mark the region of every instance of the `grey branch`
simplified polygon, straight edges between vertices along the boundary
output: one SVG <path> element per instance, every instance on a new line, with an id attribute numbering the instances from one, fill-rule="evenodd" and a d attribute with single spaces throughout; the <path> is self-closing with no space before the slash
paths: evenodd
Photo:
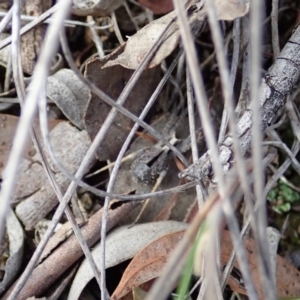
<path id="1" fill-rule="evenodd" d="M 271 124 L 278 110 L 283 107 L 286 101 L 286 97 L 290 94 L 295 85 L 299 81 L 300 75 L 300 24 L 295 29 L 293 34 L 285 46 L 277 59 L 264 76 L 261 83 L 259 100 L 261 104 L 261 124 L 263 132 Z M 197 178 L 203 180 L 211 180 L 214 176 L 210 155 L 208 150 L 198 161 L 179 174 L 179 177 L 185 177 L 190 180 Z M 251 139 L 252 113 L 250 109 L 246 109 L 237 124 L 237 130 L 241 149 L 244 156 L 251 144 Z M 232 164 L 234 156 L 233 149 L 233 141 L 230 132 L 219 145 L 220 160 L 222 164 L 224 173 L 228 171 Z"/>

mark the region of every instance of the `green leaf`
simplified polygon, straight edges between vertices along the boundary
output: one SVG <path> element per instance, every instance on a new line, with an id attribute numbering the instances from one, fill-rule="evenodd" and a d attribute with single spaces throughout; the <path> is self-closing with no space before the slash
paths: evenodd
<path id="1" fill-rule="evenodd" d="M 277 196 L 277 191 L 274 189 L 272 189 L 268 194 L 267 199 L 272 202 L 273 201 L 275 201 Z"/>
<path id="2" fill-rule="evenodd" d="M 204 222 L 200 228 L 197 236 L 193 245 L 192 249 L 191 249 L 189 254 L 187 260 L 179 285 L 177 289 L 176 297 L 174 297 L 174 300 L 185 300 L 189 290 L 192 276 L 193 272 L 193 268 L 195 255 L 198 244 L 200 242 L 201 238 L 207 229 L 207 226 L 205 222 Z"/>
<path id="3" fill-rule="evenodd" d="M 273 207 L 274 211 L 275 211 L 280 214 L 282 213 L 286 213 L 290 211 L 291 209 L 291 204 L 286 202 L 286 203 L 279 205 Z"/>

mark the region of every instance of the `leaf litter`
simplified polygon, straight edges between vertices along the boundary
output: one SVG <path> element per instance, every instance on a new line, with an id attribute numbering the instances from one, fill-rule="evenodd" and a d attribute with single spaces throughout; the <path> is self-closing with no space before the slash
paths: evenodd
<path id="1" fill-rule="evenodd" d="M 169 59 L 178 46 L 181 47 L 179 26 L 174 11 L 147 24 L 134 35 L 130 34 L 128 40 L 102 59 L 96 58 L 89 59 L 86 65 L 85 76 L 99 88 L 112 98 L 116 100 L 147 53 L 167 29 L 160 46 L 149 65 L 128 97 L 125 107 L 137 116 L 143 109 L 158 83 L 161 77 L 160 65 Z M 65 122 L 60 123 L 50 134 L 53 147 L 59 159 L 73 175 L 76 172 L 89 146 L 104 122 L 111 108 L 101 99 L 92 93 L 88 94 L 88 89 L 80 82 L 72 71 L 64 69 L 47 78 L 47 97 L 52 100 L 65 116 L 76 128 Z M 112 297 L 118 299 L 143 283 L 160 275 L 162 268 L 179 241 L 183 237 L 182 233 L 170 233 L 167 224 L 173 221 L 165 221 L 168 223 L 154 222 L 144 225 L 137 225 L 131 228 L 123 227 L 119 230 L 125 235 L 138 230 L 129 238 L 118 237 L 120 244 L 118 253 L 108 251 L 107 260 L 116 259 L 120 253 L 121 258 L 114 264 L 118 264 L 124 259 L 134 257 Z M 48 217 L 57 202 L 57 197 L 48 183 L 39 156 L 35 154 L 23 159 L 13 201 L 20 202 L 15 207 L 15 211 L 25 227 L 25 234 L 34 227 L 41 218 Z M 44 253 L 29 282 L 22 297 L 36 296 L 49 287 L 61 274 L 54 266 L 59 256 L 53 254 L 63 252 L 65 269 L 69 267 L 82 255 L 67 253 L 68 247 L 81 251 L 65 241 L 76 243 L 76 239 L 69 230 L 52 237 L 49 247 Z M 180 220 L 189 219 L 196 214 L 195 193 L 184 193 L 156 201 L 152 201 L 140 222 L 172 219 Z M 126 117 L 118 113 L 108 135 L 97 151 L 96 158 L 101 161 L 114 160 L 134 123 Z M 127 3 L 122 7 L 124 1 L 73 1 L 72 13 L 82 16 L 93 15 L 98 23 L 105 22 L 99 16 L 109 15 L 116 9 L 128 9 Z M 282 297 L 299 295 L 299 288 L 295 281 L 300 275 L 287 261 L 278 256 L 276 268 L 278 296 Z M 41 25 L 22 37 L 23 71 L 29 75 L 33 71 L 46 25 Z M 132 175 L 132 161 L 122 164 L 114 189 L 115 193 L 128 194 L 133 193 L 142 194 L 151 190 L 151 186 L 135 181 Z M 234 0 L 223 1 L 215 0 L 216 13 L 219 20 L 232 20 L 245 16 L 249 9 L 249 2 L 244 5 Z M 141 208 L 137 203 L 127 204 L 117 201 L 111 205 L 120 205 L 118 218 L 114 220 L 114 208 L 111 207 L 108 223 L 110 228 L 118 224 L 131 224 Z M 9 124 L 1 133 L 1 167 L 4 168 L 18 119 L 4 114 L 1 119 Z M 251 273 L 260 298 L 263 294 L 259 279 L 254 241 L 247 236 L 245 242 Z M 205 27 L 206 10 L 198 3 L 189 12 L 190 24 L 195 34 Z M 177 169 L 172 160 L 167 175 L 161 184 L 161 190 L 178 184 Z M 5 275 L 10 277 L 2 282 L 1 288 L 6 289 L 7 282 L 11 281 L 18 269 L 22 255 L 22 229 L 19 235 L 19 255 L 10 276 L 9 263 Z M 221 260 L 224 265 L 231 254 L 232 246 L 228 233 L 222 232 Z M 61 188 L 64 192 L 70 183 L 69 179 L 61 173 L 47 154 L 47 159 Z M 24 12 L 38 17 L 48 6 L 40 10 L 38 0 L 32 0 L 27 3 Z M 145 149 L 153 147 L 152 142 L 145 143 L 145 139 L 139 137 L 132 145 L 127 154 L 140 150 L 145 153 Z M 139 1 L 152 9 L 154 13 L 167 13 L 172 5 L 166 1 L 159 9 L 154 1 Z M 126 241 L 131 246 L 144 234 L 146 239 L 139 246 L 140 254 L 136 248 L 130 255 L 121 250 Z M 235 277 L 231 275 L 228 284 L 233 291 L 247 295 L 247 291 Z M 95 228 L 84 236 L 91 247 L 99 238 L 99 226 Z M 49 282 L 40 284 L 41 290 L 34 287 L 39 280 L 43 281 L 42 270 L 48 270 Z M 77 291 L 77 298 L 93 275 L 90 270 L 88 277 L 81 281 L 81 287 Z M 86 229 L 94 216 L 100 217 L 97 213 L 86 221 L 77 221 Z M 102 42 L 109 40 L 107 32 L 98 32 Z M 110 247 L 110 243 L 118 229 L 109 234 L 106 247 Z M 151 232 L 151 226 L 158 226 L 163 223 L 163 228 Z M 151 167 L 155 165 L 151 159 L 146 164 Z M 234 270 L 239 272 L 239 265 L 235 262 Z M 50 276 L 51 267 L 56 275 Z M 155 239 L 151 246 L 144 246 Z M 279 274 L 291 274 L 283 278 Z M 134 20 L 129 10 L 129 19 Z M 75 279 L 73 286 L 79 286 Z M 98 244 L 92 252 L 97 252 Z M 188 123 L 186 118 L 181 124 Z M 69 299 L 74 299 L 70 292 Z M 178 223 L 184 227 L 186 223 Z"/>
<path id="2" fill-rule="evenodd" d="M 106 243 L 106 249 L 107 253 L 106 260 L 106 268 L 109 268 L 134 257 L 141 249 L 158 237 L 173 232 L 181 230 L 187 226 L 185 223 L 172 221 L 165 221 L 161 222 L 156 222 L 139 224 L 130 228 L 127 225 L 114 230 L 109 234 Z M 86 259 L 81 265 L 73 282 L 68 299 L 78 299 L 83 289 L 93 277 L 93 275 Z M 100 244 L 97 244 L 91 253 L 95 258 L 97 264 L 100 265 Z"/>
<path id="3" fill-rule="evenodd" d="M 46 91 L 47 89 L 47 97 L 53 101 L 67 118 L 77 127 L 80 129 L 84 129 L 83 118 L 84 113 L 88 100 L 89 95 L 89 91 L 81 81 L 79 81 L 75 74 L 71 70 L 67 69 L 62 69 L 52 75 L 48 77 Z"/>
<path id="4" fill-rule="evenodd" d="M 123 90 L 126 84 L 134 72 L 122 66 L 112 66 L 108 68 L 103 68 L 107 61 L 111 60 L 118 55 L 120 49 L 118 49 L 103 59 L 95 58 L 88 62 L 86 69 L 85 76 L 100 89 L 113 99 L 117 99 Z M 139 115 L 153 92 L 160 78 L 160 72 L 158 68 L 144 71 L 137 83 L 129 95 L 124 107 L 134 114 Z M 97 156 L 99 160 L 114 160 L 116 157 L 128 134 L 133 122 L 122 114 L 118 113 L 114 123 L 110 128 L 110 133 L 106 138 L 104 142 L 97 152 Z M 104 101 L 95 95 L 91 93 L 84 115 L 84 125 L 92 140 L 93 140 L 111 109 Z"/>
<path id="5" fill-rule="evenodd" d="M 134 258 L 128 266 L 124 273 L 119 285 L 112 296 L 112 299 L 116 300 L 120 299 L 134 288 L 152 279 L 160 276 L 164 266 L 169 256 L 183 236 L 184 231 L 180 231 L 175 233 L 169 233 L 158 239 L 142 249 Z M 300 294 L 300 285 L 294 282 L 291 284 L 293 278 L 299 278 L 300 272 L 285 259 L 277 255 L 277 265 L 276 276 L 278 293 L 279 297 L 294 297 Z M 262 289 L 258 280 L 259 276 L 257 269 L 257 265 L 254 240 L 250 238 L 247 238 L 243 241 L 247 250 L 247 257 L 258 293 L 260 299 L 264 299 Z M 222 265 L 226 265 L 233 249 L 231 239 L 228 231 L 223 231 L 221 235 L 221 261 Z M 242 284 L 232 274 L 229 278 L 228 283 L 232 290 L 239 293 L 247 295 L 246 291 Z M 239 267 L 235 262 L 234 266 L 238 271 Z M 282 276 L 282 274 L 290 274 L 288 277 Z M 288 289 L 284 289 L 284 287 L 288 287 Z"/>
<path id="6" fill-rule="evenodd" d="M 0 138 L 1 142 L 0 147 L 0 175 L 2 179 L 2 172 L 6 165 L 7 161 L 8 155 L 11 149 L 13 139 L 19 119 L 18 117 L 7 114 L 0 114 L 0 125 L 3 130 L 0 131 Z M 30 160 L 30 159 L 35 153 L 35 151 L 32 144 L 29 142 L 24 153 L 24 157 Z M 48 119 L 48 125 L 51 131 L 61 120 Z M 37 130 L 39 138 L 41 136 L 39 126 L 39 121 L 36 119 L 33 126 Z"/>
<path id="7" fill-rule="evenodd" d="M 21 165 L 21 175 L 17 184 L 14 199 L 15 202 L 20 202 L 16 207 L 16 213 L 27 229 L 32 229 L 36 223 L 46 216 L 56 205 L 58 201 L 52 187 L 48 184 L 48 180 L 41 165 L 39 154 L 36 154 L 29 160 L 24 159 Z M 50 141 L 57 157 L 71 174 L 76 171 L 90 144 L 90 140 L 86 131 L 80 131 L 66 122 L 61 122 L 50 132 Z M 55 172 L 55 177 L 61 188 L 65 190 L 69 184 L 70 180 L 58 170 L 56 166 L 49 160 L 50 166 Z"/>

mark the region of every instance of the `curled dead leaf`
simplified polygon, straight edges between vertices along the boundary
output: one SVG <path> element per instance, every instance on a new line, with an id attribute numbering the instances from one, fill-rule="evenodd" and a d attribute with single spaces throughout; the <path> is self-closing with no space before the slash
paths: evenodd
<path id="1" fill-rule="evenodd" d="M 4 276 L 0 284 L 0 293 L 6 290 L 6 289 L 12 282 L 15 278 L 21 266 L 23 256 L 24 238 L 23 228 L 22 227 L 12 210 L 7 213 L 6 222 L 7 233 L 8 243 L 8 257 L 5 264 L 4 271 Z M 3 257 L 4 253 L 1 253 L 1 266 L 3 263 Z M 3 243 L 6 241 L 3 238 L 1 246 L 1 251 L 3 248 Z"/>
<path id="2" fill-rule="evenodd" d="M 81 129 L 84 127 L 83 122 L 83 116 L 84 112 L 88 99 L 89 95 L 89 91 L 85 85 L 78 79 L 74 72 L 68 69 L 61 69 L 53 75 L 48 77 L 47 82 L 46 93 L 49 98 L 57 105 L 67 118 L 76 126 Z"/>
<path id="3" fill-rule="evenodd" d="M 124 50 L 116 59 L 108 61 L 103 67 L 110 67 L 116 65 L 120 65 L 126 68 L 131 69 L 136 69 L 144 58 L 153 45 L 155 44 L 160 36 L 164 31 L 168 25 L 176 16 L 175 12 L 172 12 L 150 23 L 137 32 L 136 34 L 128 38 L 128 40 L 125 45 Z M 159 49 L 155 54 L 148 67 L 151 68 L 157 66 L 164 59 L 169 56 L 178 44 L 180 35 L 177 27 L 175 22 L 170 28 Z"/>
<path id="4" fill-rule="evenodd" d="M 116 58 L 123 49 L 122 44 L 116 51 L 102 59 L 97 58 L 88 62 L 85 74 L 85 76 L 101 90 L 113 99 L 116 100 L 119 96 L 132 75 L 134 71 L 117 64 L 104 68 L 102 67 L 107 63 Z M 128 134 L 128 133 L 134 122 L 122 114 L 118 113 L 113 123 L 110 127 L 109 132 L 97 152 L 97 158 L 100 160 L 114 160 L 119 152 Z M 160 71 L 157 67 L 149 70 L 145 70 L 140 77 L 132 90 L 123 106 L 134 114 L 139 115 L 149 99 L 160 79 Z M 102 99 L 92 93 L 86 107 L 84 119 L 85 127 L 91 139 L 95 137 L 110 111 L 112 107 L 105 103 Z"/>
<path id="5" fill-rule="evenodd" d="M 225 20 L 229 21 L 242 17 L 248 13 L 249 9 L 249 3 L 242 3 L 241 4 L 239 0 L 225 0 L 227 1 L 221 0 L 214 0 L 215 10 L 216 8 L 217 19 L 226 21 Z"/>
<path id="6" fill-rule="evenodd" d="M 134 227 L 128 228 L 128 226 L 123 226 L 109 233 L 106 242 L 106 268 L 114 266 L 133 257 L 143 248 L 154 240 L 171 232 L 177 232 L 186 228 L 188 225 L 182 222 L 170 221 L 165 221 L 161 222 L 155 222 L 135 225 Z M 85 259 L 79 269 L 73 282 L 68 296 L 68 300 L 77 300 L 80 296 L 84 288 L 87 284 L 94 276 L 87 260 Z M 92 254 L 97 265 L 100 266 L 100 243 L 93 248 Z"/>
<path id="7" fill-rule="evenodd" d="M 158 19 L 153 21 L 129 38 L 124 47 L 124 50 L 116 59 L 108 61 L 104 66 L 105 67 L 120 65 L 126 68 L 132 69 L 136 69 L 149 51 L 158 40 L 161 35 L 166 29 L 170 25 L 168 30 L 164 37 L 160 46 L 156 52 L 148 67 L 151 68 L 161 63 L 161 61 L 171 54 L 178 44 L 180 37 L 179 29 L 176 18 L 176 12 L 173 11 Z M 243 16 L 249 11 L 249 4 L 240 4 L 238 0 L 230 0 L 226 1 L 220 0 L 215 0 L 215 6 L 218 20 L 232 20 Z M 206 13 L 204 8 L 199 3 L 199 8 L 196 9 L 194 14 L 190 16 L 189 21 L 192 28 L 196 31 L 201 25 L 205 18 Z M 148 2 L 152 3 L 152 1 L 146 1 Z"/>
<path id="8" fill-rule="evenodd" d="M 156 240 L 147 246 L 138 253 L 127 267 L 119 284 L 112 296 L 111 299 L 115 300 L 120 299 L 128 293 L 135 287 L 140 286 L 141 284 L 159 276 L 170 254 L 173 250 L 182 237 L 185 231 L 178 231 L 180 232 L 171 233 L 164 236 Z"/>
<path id="9" fill-rule="evenodd" d="M 168 13 L 174 9 L 173 2 L 172 0 L 139 0 L 139 3 L 151 10 L 154 14 L 163 14 Z"/>
<path id="10" fill-rule="evenodd" d="M 140 251 L 133 259 L 126 269 L 118 286 L 112 296 L 113 300 L 120 299 L 134 288 L 149 280 L 160 276 L 164 265 L 169 257 L 170 253 L 176 246 L 180 239 L 183 238 L 184 230 L 161 237 Z M 295 297 L 300 295 L 300 272 L 285 259 L 277 255 L 277 267 L 276 271 L 277 291 L 279 297 Z M 254 240 L 248 237 L 244 239 L 244 244 L 253 280 L 259 299 L 264 298 L 258 270 L 256 249 Z M 221 262 L 223 266 L 228 262 L 233 248 L 229 231 L 223 230 L 221 237 Z M 227 283 L 233 291 L 247 295 L 246 289 L 237 278 L 230 276 Z M 233 266 L 236 270 L 240 269 L 236 261 Z"/>

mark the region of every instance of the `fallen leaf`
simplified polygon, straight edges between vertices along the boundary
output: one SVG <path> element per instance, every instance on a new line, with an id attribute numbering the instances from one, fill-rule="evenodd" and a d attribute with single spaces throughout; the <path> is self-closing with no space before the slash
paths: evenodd
<path id="1" fill-rule="evenodd" d="M 169 25 L 172 22 L 159 47 L 148 66 L 148 69 L 154 67 L 161 63 L 161 61 L 171 54 L 178 44 L 180 39 L 180 34 L 175 11 L 172 11 L 166 15 L 153 21 L 141 29 L 133 36 L 129 37 L 125 45 L 120 46 L 123 50 L 116 59 L 108 61 L 104 66 L 105 67 L 120 65 L 130 69 L 136 69 L 144 59 L 146 55 Z M 244 16 L 249 11 L 249 4 L 241 4 L 236 0 L 222 1 L 224 0 L 215 0 L 215 6 L 218 20 L 232 20 Z M 203 21 L 205 20 L 206 13 L 205 8 L 200 9 L 189 17 L 189 21 L 191 28 L 196 31 L 200 28 Z"/>
<path id="2" fill-rule="evenodd" d="M 168 25 L 176 16 L 176 12 L 172 12 L 158 19 L 153 21 L 144 27 L 140 30 L 134 35 L 128 38 L 126 44 L 119 47 L 120 50 L 124 50 L 118 55 L 118 57 L 107 62 L 104 66 L 105 68 L 117 65 L 121 65 L 125 68 L 132 69 L 137 69 L 137 68 L 145 57 L 148 52 L 151 48 L 157 41 L 160 36 L 164 31 Z M 160 64 L 162 60 L 172 53 L 175 48 L 178 44 L 180 36 L 176 23 L 173 23 L 168 31 L 168 32 L 161 45 L 155 54 L 148 67 L 148 68 L 152 68 Z"/>
<path id="3" fill-rule="evenodd" d="M 84 129 L 83 118 L 84 112 L 89 96 L 89 91 L 85 85 L 79 80 L 72 70 L 66 69 L 61 69 L 53 75 L 48 77 L 47 82 L 46 93 L 47 97 L 51 99 L 60 109 L 67 118 L 76 126 L 80 129 Z"/>
<path id="4" fill-rule="evenodd" d="M 66 222 L 58 228 L 56 227 L 55 231 L 53 235 L 46 245 L 38 261 L 38 265 L 39 264 L 43 261 L 61 244 L 70 237 L 73 233 L 73 231 L 72 226 L 70 222 Z M 76 220 L 79 227 L 80 227 L 85 224 L 87 223 L 81 220 Z M 50 223 L 51 225 L 51 221 L 47 221 Z"/>
<path id="5" fill-rule="evenodd" d="M 2 172 L 6 165 L 8 156 L 12 145 L 14 135 L 19 121 L 19 117 L 14 116 L 5 114 L 0 114 L 0 128 L 1 126 L 0 135 L 0 177 L 2 177 Z M 28 142 L 24 156 L 28 159 L 32 158 L 35 152 L 32 143 Z M 53 129 L 57 124 L 61 122 L 60 120 L 49 119 L 48 122 L 49 130 Z M 37 133 L 38 137 L 41 137 L 39 126 L 39 122 L 36 118 L 33 122 L 33 126 Z M 30 141 L 30 137 L 29 140 Z"/>
<path id="6" fill-rule="evenodd" d="M 32 229 L 38 221 L 45 217 L 54 207 L 58 202 L 56 195 L 52 187 L 49 183 L 44 170 L 41 164 L 39 155 L 35 154 L 30 161 L 25 159 L 21 162 L 19 179 L 16 185 L 14 199 L 16 201 L 21 201 L 16 207 L 16 213 L 25 226 L 27 230 Z M 50 140 L 54 152 L 57 158 L 65 167 L 70 173 L 74 174 L 79 166 L 83 158 L 91 143 L 86 131 L 80 131 L 76 128 L 72 126 L 67 122 L 60 122 L 50 133 Z M 44 148 L 50 167 L 55 172 L 54 176 L 61 189 L 65 190 L 71 181 L 63 174 L 59 170 L 56 165 L 52 162 Z"/>
<path id="7" fill-rule="evenodd" d="M 134 288 L 149 280 L 160 276 L 163 268 L 170 254 L 184 234 L 184 230 L 179 232 L 172 233 L 156 240 L 140 251 L 133 259 L 126 269 L 118 286 L 111 297 L 114 300 L 120 299 Z M 300 295 L 300 272 L 285 259 L 277 255 L 276 277 L 277 283 L 277 292 L 279 297 L 295 297 Z M 244 244 L 252 276 L 256 290 L 258 293 L 259 299 L 263 299 L 262 287 L 259 278 L 257 262 L 257 256 L 255 248 L 255 241 L 251 238 L 244 238 Z M 221 237 L 221 262 L 223 266 L 228 262 L 233 248 L 229 231 L 223 230 Z M 233 291 L 247 295 L 246 289 L 242 286 L 240 281 L 230 275 L 227 283 Z M 234 268 L 239 269 L 237 262 L 234 262 Z"/>
<path id="8" fill-rule="evenodd" d="M 49 287 L 82 256 L 83 252 L 81 247 L 75 235 L 72 235 L 56 248 L 52 251 L 50 255 L 39 264 L 35 268 L 29 277 L 25 285 L 21 291 L 17 299 L 13 300 L 25 300 L 29 297 L 35 295 L 40 295 L 49 290 Z M 88 246 L 91 247 L 100 239 L 100 234 L 102 223 L 102 218 L 103 210 L 100 210 L 92 216 L 88 221 L 88 222 L 81 227 L 82 234 Z M 112 229 L 115 225 L 119 223 L 123 216 L 129 212 L 137 205 L 136 202 L 126 202 L 117 208 L 108 210 L 107 223 L 107 230 Z M 7 300 L 14 286 L 13 285 L 0 300 Z"/>
<path id="9" fill-rule="evenodd" d="M 180 231 L 178 230 L 186 229 L 187 224 L 181 222 L 171 221 L 164 221 L 162 222 L 155 222 L 136 225 L 128 229 L 128 226 L 124 226 L 117 229 L 108 234 L 106 242 L 106 268 L 114 266 L 133 257 L 143 248 L 154 240 L 171 232 Z M 77 300 L 79 297 L 82 291 L 87 284 L 94 276 L 86 259 L 80 267 L 72 284 L 68 297 L 69 300 Z M 98 267 L 100 266 L 100 243 L 92 249 L 92 254 Z"/>
<path id="10" fill-rule="evenodd" d="M 295 297 L 300 295 L 300 272 L 293 266 L 284 258 L 278 255 L 277 254 L 276 275 L 276 281 L 277 293 L 280 298 L 285 297 Z M 243 240 L 248 260 L 248 262 L 251 273 L 256 290 L 260 299 L 264 299 L 263 294 L 263 289 L 261 285 L 259 272 L 257 262 L 257 257 L 254 240 L 248 237 Z M 221 261 L 223 265 L 226 264 L 231 254 L 233 248 L 231 239 L 229 231 L 223 230 L 221 237 Z M 230 277 L 228 283 L 228 284 L 233 291 L 238 292 L 242 294 L 247 295 L 245 288 L 240 284 L 240 282 L 233 277 Z M 238 264 L 236 261 L 233 266 L 238 269 Z"/>
<path id="11" fill-rule="evenodd" d="M 135 287 L 140 286 L 141 284 L 159 276 L 171 252 L 173 251 L 177 244 L 181 239 L 185 231 L 178 231 L 180 232 L 171 233 L 157 239 L 153 242 L 140 251 L 134 258 L 131 262 L 126 269 L 120 282 L 118 286 L 111 297 L 112 300 L 120 299 L 128 293 Z"/>
<path id="12" fill-rule="evenodd" d="M 6 226 L 9 246 L 8 255 L 9 255 L 5 264 L 4 272 L 4 276 L 0 284 L 0 293 L 6 290 L 6 289 L 12 282 L 15 278 L 19 271 L 21 266 L 23 256 L 24 238 L 23 228 L 22 227 L 12 210 L 9 210 L 7 214 L 6 221 Z M 2 244 L 4 240 L 3 238 Z M 1 260 L 1 264 L 3 263 Z"/>
<path id="13" fill-rule="evenodd" d="M 86 69 L 85 76 L 101 90 L 113 99 L 116 100 L 119 96 L 132 75 L 133 71 L 118 65 L 107 68 L 102 68 L 107 62 L 115 58 L 123 47 L 121 45 L 116 51 L 102 59 L 97 58 L 88 62 Z M 113 123 L 110 127 L 109 132 L 97 152 L 97 158 L 102 161 L 105 160 L 114 160 L 119 152 L 129 132 L 128 128 L 133 127 L 133 121 L 129 119 L 120 113 L 118 113 Z M 136 115 L 139 115 L 148 101 L 160 79 L 160 71 L 157 67 L 153 69 L 144 71 L 125 102 L 124 107 Z M 85 112 L 84 120 L 85 128 L 92 140 L 94 138 L 111 110 L 111 106 L 107 104 L 101 99 L 92 93 Z"/>
<path id="14" fill-rule="evenodd" d="M 151 10 L 154 14 L 163 14 L 168 13 L 174 9 L 173 2 L 172 0 L 139 0 L 139 3 Z"/>

